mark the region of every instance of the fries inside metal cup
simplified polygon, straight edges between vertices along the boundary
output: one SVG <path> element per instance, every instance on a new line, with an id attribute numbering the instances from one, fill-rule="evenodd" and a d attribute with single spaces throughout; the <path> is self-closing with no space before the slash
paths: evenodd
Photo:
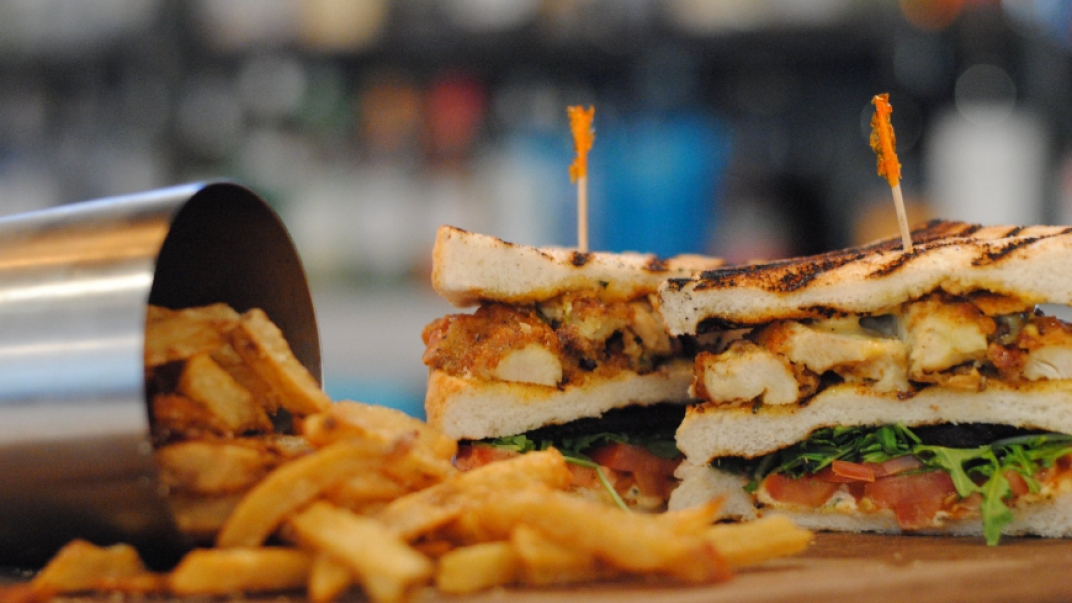
<path id="1" fill-rule="evenodd" d="M 37 565 L 74 537 L 101 543 L 130 542 L 150 558 L 165 558 L 185 547 L 162 500 L 149 432 L 144 360 L 146 313 L 149 305 L 180 308 L 223 302 L 240 311 L 260 307 L 280 329 L 297 359 L 317 380 L 321 379 L 319 339 L 311 298 L 299 257 L 280 220 L 262 199 L 242 186 L 226 183 L 190 185 L 64 206 L 0 220 L 0 565 Z"/>

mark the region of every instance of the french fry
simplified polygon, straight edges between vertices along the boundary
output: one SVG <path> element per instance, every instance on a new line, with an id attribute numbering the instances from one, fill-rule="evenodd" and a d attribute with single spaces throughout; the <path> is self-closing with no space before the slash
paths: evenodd
<path id="1" fill-rule="evenodd" d="M 512 531 L 510 544 L 519 561 L 519 575 L 521 583 L 538 586 L 557 585 L 597 580 L 613 576 L 613 571 L 602 569 L 596 559 L 584 551 L 568 548 L 550 540 L 531 527 L 521 524 Z"/>
<path id="2" fill-rule="evenodd" d="M 437 559 L 450 552 L 456 547 L 454 542 L 444 539 L 425 539 L 411 544 L 414 549 L 431 558 Z"/>
<path id="3" fill-rule="evenodd" d="M 434 572 L 434 564 L 399 538 L 397 534 L 376 520 L 358 515 L 319 501 L 289 521 L 304 546 L 329 554 L 349 567 L 372 600 L 379 603 L 395 603 L 403 600 L 412 589 L 426 582 Z"/>
<path id="4" fill-rule="evenodd" d="M 145 339 L 145 367 L 150 368 L 157 367 L 170 362 L 185 360 L 198 354 L 211 353 L 227 341 L 227 335 L 239 321 L 239 314 L 225 304 L 214 304 L 206 306 L 177 310 L 172 310 L 156 306 L 148 306 Z"/>
<path id="5" fill-rule="evenodd" d="M 335 404 L 324 412 L 306 417 L 302 423 L 302 434 L 312 445 L 325 446 L 338 441 L 356 438 L 387 442 L 405 438 L 414 438 L 414 443 L 409 453 L 384 466 L 383 472 L 408 491 L 421 489 L 438 483 L 459 472 L 451 462 L 458 449 L 456 441 L 445 436 L 418 420 L 394 409 L 355 402 L 345 401 Z"/>
<path id="6" fill-rule="evenodd" d="M 718 512 L 722 505 L 722 500 L 720 498 L 703 504 L 675 511 L 669 511 L 653 516 L 662 524 L 675 533 L 685 535 L 692 535 L 702 532 L 711 526 L 717 518 Z"/>
<path id="7" fill-rule="evenodd" d="M 314 559 L 307 587 L 308 596 L 312 603 L 328 603 L 333 601 L 350 588 L 354 584 L 353 574 L 347 566 L 330 555 L 325 553 L 318 553 Z"/>
<path id="8" fill-rule="evenodd" d="M 281 401 L 278 394 L 272 390 L 271 386 L 260 377 L 258 373 L 248 366 L 229 341 L 214 350 L 211 354 L 212 359 L 243 387 L 253 395 L 255 404 L 263 408 L 270 414 L 276 413 L 281 406 Z"/>
<path id="9" fill-rule="evenodd" d="M 536 492 L 530 490 L 516 493 L 505 493 L 486 503 L 477 513 L 491 531 L 508 529 L 521 524 L 530 526 L 558 544 L 573 550 L 582 551 L 619 569 L 635 573 L 655 573 L 674 577 L 687 582 L 712 582 L 727 579 L 730 575 L 728 567 L 713 545 L 698 535 L 690 536 L 679 534 L 669 525 L 653 516 L 632 513 L 560 491 Z"/>
<path id="10" fill-rule="evenodd" d="M 171 490 L 214 495 L 248 490 L 270 472 L 279 462 L 278 458 L 263 447 L 253 447 L 230 441 L 191 440 L 170 444 L 159 448 L 155 454 L 161 485 Z"/>
<path id="11" fill-rule="evenodd" d="M 773 515 L 752 521 L 738 524 L 722 524 L 709 527 L 704 533 L 704 537 L 715 546 L 731 566 L 740 567 L 757 564 L 770 559 L 797 554 L 805 549 L 815 536 L 811 531 L 797 526 L 788 517 Z"/>
<path id="12" fill-rule="evenodd" d="M 272 323 L 261 309 L 252 309 L 242 315 L 238 324 L 231 332 L 231 344 L 247 365 L 269 385 L 278 398 L 283 407 L 295 416 L 300 417 L 320 412 L 330 407 L 331 401 L 305 367 L 296 359 L 278 327 Z"/>
<path id="13" fill-rule="evenodd" d="M 516 579 L 520 565 L 518 556 L 511 543 L 504 541 L 477 544 L 458 548 L 440 557 L 435 578 L 436 587 L 443 592 L 451 594 L 469 594 L 497 586 L 513 583 Z"/>
<path id="14" fill-rule="evenodd" d="M 82 540 L 74 540 L 63 547 L 34 579 L 31 584 L 36 591 L 54 594 L 84 592 L 94 590 L 107 590 L 131 592 L 151 592 L 160 590 L 162 583 L 160 577 L 148 572 L 135 549 L 129 545 L 119 544 L 106 547 L 100 547 Z"/>
<path id="15" fill-rule="evenodd" d="M 395 409 L 350 401 L 341 401 L 334 404 L 324 412 L 305 418 L 302 425 L 302 433 L 313 445 L 322 446 L 348 437 L 375 437 L 385 440 L 393 440 L 408 432 L 418 433 L 417 448 L 425 448 L 436 458 L 450 461 L 457 452 L 457 442 L 421 421 Z"/>
<path id="16" fill-rule="evenodd" d="M 564 459 L 557 450 L 551 449 L 546 451 L 534 452 L 484 466 L 455 476 L 439 484 L 397 499 L 388 505 L 377 517 L 407 540 L 412 540 L 443 526 L 460 516 L 464 509 L 497 494 L 537 484 L 545 484 L 557 488 L 566 488 L 571 478 Z"/>
<path id="17" fill-rule="evenodd" d="M 241 501 L 244 493 L 216 496 L 172 494 L 168 496 L 167 503 L 176 527 L 186 536 L 198 542 L 209 542 L 214 541 L 219 531 Z"/>
<path id="18" fill-rule="evenodd" d="M 239 384 L 207 354 L 198 354 L 188 359 L 179 379 L 177 390 L 181 394 L 199 403 L 220 419 L 235 435 L 250 431 L 271 432 L 272 425 L 264 409 L 254 403 L 253 395 Z"/>
<path id="19" fill-rule="evenodd" d="M 276 434 L 268 436 L 260 436 L 255 440 L 261 443 L 274 453 L 286 460 L 292 460 L 310 453 L 315 450 L 303 437 L 295 435 Z"/>
<path id="20" fill-rule="evenodd" d="M 166 440 L 176 437 L 201 438 L 212 436 L 232 436 L 232 430 L 223 420 L 199 403 L 184 396 L 171 393 L 158 393 L 153 397 L 151 407 L 153 436 Z"/>
<path id="21" fill-rule="evenodd" d="M 367 441 L 349 440 L 336 443 L 280 467 L 259 483 L 242 501 L 220 531 L 217 541 L 219 547 L 249 547 L 261 545 L 286 517 L 344 479 L 359 473 L 372 470 L 404 451 L 399 450 L 399 444 L 387 444 Z"/>
<path id="22" fill-rule="evenodd" d="M 335 505 L 355 511 L 365 508 L 371 503 L 391 501 L 412 491 L 380 472 L 369 471 L 349 477 L 324 493 L 324 497 Z"/>
<path id="23" fill-rule="evenodd" d="M 277 547 L 266 548 L 197 549 L 186 554 L 168 577 L 168 585 L 171 593 L 182 596 L 195 595 L 230 595 L 243 592 L 274 592 L 301 588 L 307 583 L 314 556 L 307 551 Z"/>
<path id="24" fill-rule="evenodd" d="M 508 540 L 513 526 L 502 524 L 498 525 L 490 524 L 482 517 L 483 505 L 477 502 L 467 502 L 462 505 L 453 518 L 440 527 L 430 532 L 431 537 L 446 540 L 460 546 L 464 546 L 483 542 Z M 489 496 L 496 496 L 489 493 Z"/>
<path id="25" fill-rule="evenodd" d="M 26 583 L 19 583 L 17 584 L 0 584 L 0 601 L 7 603 L 41 603 L 51 600 L 57 594 L 42 588 L 34 588 L 32 584 Z"/>
<path id="26" fill-rule="evenodd" d="M 419 490 L 439 483 L 460 473 L 450 460 L 446 460 L 432 456 L 423 448 L 415 448 L 395 462 L 387 465 L 383 468 L 383 472 L 409 491 Z"/>

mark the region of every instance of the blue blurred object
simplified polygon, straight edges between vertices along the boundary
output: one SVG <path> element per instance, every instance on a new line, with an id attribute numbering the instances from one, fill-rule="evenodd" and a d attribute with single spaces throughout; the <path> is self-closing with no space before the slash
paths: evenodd
<path id="1" fill-rule="evenodd" d="M 593 249 L 616 251 L 633 251 L 653 252 L 663 257 L 683 253 L 703 253 L 718 219 L 721 186 L 731 154 L 731 140 L 728 128 L 713 116 L 697 111 L 681 111 L 663 115 L 624 116 L 622 122 L 599 130 L 597 114 L 597 136 L 591 159 L 590 237 Z"/>
<path id="2" fill-rule="evenodd" d="M 324 389 L 331 399 L 336 401 L 349 400 L 384 406 L 397 409 L 421 420 L 425 420 L 424 401 L 424 392 L 423 387 L 412 389 L 396 382 L 361 379 L 333 379 L 329 377 L 325 379 Z"/>

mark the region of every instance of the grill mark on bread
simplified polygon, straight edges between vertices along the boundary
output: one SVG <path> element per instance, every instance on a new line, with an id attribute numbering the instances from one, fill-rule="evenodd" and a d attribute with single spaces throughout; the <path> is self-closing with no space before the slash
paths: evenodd
<path id="1" fill-rule="evenodd" d="M 810 316 L 828 319 L 843 315 L 845 311 L 830 306 L 820 305 L 814 305 L 803 309 Z"/>
<path id="2" fill-rule="evenodd" d="M 938 220 L 932 220 L 914 229 L 912 235 L 914 249 L 907 253 L 901 251 L 900 237 L 893 237 L 863 246 L 830 252 L 818 255 L 781 260 L 763 264 L 738 266 L 716 269 L 702 273 L 699 280 L 672 279 L 667 286 L 672 290 L 679 291 L 691 287 L 696 291 L 734 287 L 752 287 L 775 293 L 791 293 L 805 288 L 816 279 L 845 265 L 864 260 L 874 263 L 875 267 L 867 274 L 867 278 L 884 278 L 896 272 L 914 260 L 936 250 L 951 246 L 968 245 L 976 248 L 972 264 L 976 266 L 993 265 L 1018 250 L 1052 237 L 1072 234 L 1072 227 L 1038 236 L 1022 236 L 1029 230 L 1022 226 L 1009 227 L 998 233 L 986 233 L 986 239 L 970 239 L 983 229 L 982 225 Z"/>
<path id="3" fill-rule="evenodd" d="M 712 333 L 731 330 L 757 327 L 770 323 L 769 319 L 765 318 L 754 321 L 738 321 L 715 317 L 709 317 L 700 321 L 696 328 L 696 334 Z M 801 319 L 814 319 L 819 318 L 828 319 L 846 315 L 845 310 L 831 306 L 821 305 L 815 305 L 802 308 L 792 318 Z"/>
<path id="4" fill-rule="evenodd" d="M 583 267 L 591 259 L 592 255 L 589 253 L 585 253 L 574 251 L 571 256 L 570 262 L 573 266 L 578 267 Z"/>
<path id="5" fill-rule="evenodd" d="M 983 250 L 982 255 L 973 259 L 972 266 L 983 266 L 993 264 L 1017 250 L 1041 240 L 1039 237 L 1024 237 L 1010 242 L 997 249 L 989 248 Z"/>
<path id="6" fill-rule="evenodd" d="M 645 270 L 651 272 L 664 272 L 668 271 L 668 266 L 665 261 L 658 257 L 652 257 L 650 261 L 642 268 Z"/>
<path id="7" fill-rule="evenodd" d="M 697 324 L 696 333 L 700 335 L 704 334 L 755 326 L 763 323 L 748 324 L 722 319 L 715 317 L 710 317 L 702 320 Z"/>
<path id="8" fill-rule="evenodd" d="M 882 278 L 891 274 L 906 264 L 912 259 L 919 255 L 922 248 L 918 247 L 914 247 L 913 251 L 909 253 L 903 253 L 895 257 L 887 264 L 878 268 L 867 275 L 867 278 Z"/>

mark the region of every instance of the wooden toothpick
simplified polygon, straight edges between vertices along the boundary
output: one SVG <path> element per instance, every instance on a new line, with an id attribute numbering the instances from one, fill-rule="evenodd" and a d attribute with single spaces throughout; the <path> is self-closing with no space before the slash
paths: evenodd
<path id="1" fill-rule="evenodd" d="M 911 252 L 913 248 L 900 184 L 901 168 L 895 149 L 896 139 L 890 119 L 892 112 L 888 92 L 874 96 L 872 102 L 875 106 L 875 113 L 871 122 L 872 131 L 870 138 L 870 144 L 877 156 L 877 170 L 879 175 L 886 178 L 892 190 L 903 246 L 905 253 Z"/>
<path id="2" fill-rule="evenodd" d="M 578 187 L 578 249 L 582 252 L 588 252 L 587 171 L 587 155 L 593 145 L 595 134 L 592 125 L 594 118 L 594 107 L 590 106 L 587 110 L 580 106 L 569 106 L 567 110 L 576 153 L 576 157 L 570 167 L 570 177 L 572 182 L 576 182 Z"/>

